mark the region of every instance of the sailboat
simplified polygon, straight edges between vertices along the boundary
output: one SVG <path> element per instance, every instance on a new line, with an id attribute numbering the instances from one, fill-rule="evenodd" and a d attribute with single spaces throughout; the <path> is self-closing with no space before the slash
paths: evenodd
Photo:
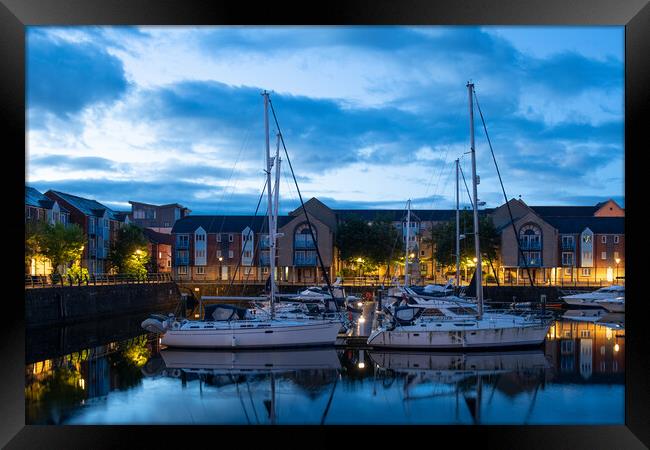
<path id="1" fill-rule="evenodd" d="M 449 303 L 434 307 L 409 304 L 399 306 L 388 312 L 391 320 L 384 322 L 370 334 L 367 343 L 374 347 L 415 348 L 422 349 L 465 348 L 485 348 L 539 345 L 543 342 L 552 323 L 552 318 L 548 316 L 536 315 L 529 311 L 517 313 L 512 311 L 500 312 L 493 310 L 484 313 L 479 233 L 476 164 L 474 141 L 473 104 L 472 96 L 474 85 L 468 82 L 470 121 L 470 140 L 472 167 L 474 240 L 477 269 L 475 273 L 476 291 L 476 306 L 453 306 Z"/>
<path id="2" fill-rule="evenodd" d="M 209 314 L 204 315 L 203 320 L 190 320 L 177 318 L 172 315 L 167 318 L 157 316 L 148 318 L 141 324 L 144 329 L 161 334 L 161 344 L 172 347 L 210 348 L 246 348 L 308 346 L 313 345 L 334 345 L 341 326 L 340 318 L 330 318 L 314 316 L 287 317 L 287 318 L 276 317 L 275 310 L 276 297 L 275 274 L 276 251 L 279 178 L 279 148 L 274 159 L 270 157 L 268 108 L 269 102 L 269 92 L 263 91 L 266 152 L 266 167 L 267 181 L 270 260 L 270 290 L 269 294 L 270 314 L 266 315 L 262 309 L 258 315 L 255 310 L 239 308 L 223 304 L 213 305 Z M 276 169 L 275 192 L 271 190 L 271 171 L 275 162 Z"/>

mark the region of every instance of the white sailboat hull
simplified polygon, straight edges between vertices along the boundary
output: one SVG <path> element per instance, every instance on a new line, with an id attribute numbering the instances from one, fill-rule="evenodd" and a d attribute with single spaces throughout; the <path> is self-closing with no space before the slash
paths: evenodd
<path id="1" fill-rule="evenodd" d="M 283 370 L 340 369 L 340 363 L 335 349 L 330 347 L 321 347 L 316 349 L 248 351 L 203 351 L 172 349 L 162 350 L 161 355 L 167 368 L 220 371 Z"/>
<path id="2" fill-rule="evenodd" d="M 428 327 L 411 326 L 405 327 L 400 327 L 390 331 L 380 328 L 369 337 L 368 344 L 374 347 L 381 347 L 419 349 L 448 349 L 526 346 L 539 345 L 545 340 L 549 325 L 542 324 L 538 325 L 484 328 L 479 328 L 475 325 L 450 330 L 449 324 L 441 324 L 440 330 L 432 330 Z"/>
<path id="3" fill-rule="evenodd" d="M 274 321 L 235 321 L 216 325 L 212 322 L 201 323 L 189 322 L 179 329 L 171 329 L 164 333 L 161 339 L 161 344 L 171 347 L 204 348 L 260 348 L 302 346 L 331 345 L 335 343 L 341 324 L 337 321 L 311 321 L 297 322 Z"/>

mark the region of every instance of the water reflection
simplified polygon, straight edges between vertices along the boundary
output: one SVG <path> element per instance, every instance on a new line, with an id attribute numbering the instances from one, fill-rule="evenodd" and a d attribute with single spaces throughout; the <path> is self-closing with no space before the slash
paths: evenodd
<path id="1" fill-rule="evenodd" d="M 143 335 L 28 364 L 26 368 L 26 419 L 29 424 L 366 424 L 488 424 L 601 424 L 624 423 L 624 323 L 620 317 L 601 318 L 596 322 L 562 320 L 551 326 L 544 347 L 533 350 L 481 353 L 382 352 L 355 348 L 329 348 L 262 351 L 209 351 L 161 349 L 155 335 Z"/>

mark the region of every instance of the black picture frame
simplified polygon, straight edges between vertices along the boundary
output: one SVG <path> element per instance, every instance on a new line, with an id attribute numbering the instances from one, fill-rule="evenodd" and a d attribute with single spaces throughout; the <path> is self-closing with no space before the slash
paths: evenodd
<path id="1" fill-rule="evenodd" d="M 650 107 L 650 7 L 647 0 L 595 0 L 563 1 L 501 0 L 409 1 L 365 0 L 332 1 L 321 4 L 250 4 L 242 2 L 216 2 L 152 0 L 0 0 L 0 97 L 0 115 L 7 128 L 3 155 L 12 161 L 6 166 L 2 177 L 11 187 L 5 196 L 7 221 L 5 239 L 11 250 L 6 258 L 5 297 L 1 330 L 2 380 L 0 387 L 0 444 L 9 448 L 110 448 L 140 446 L 135 439 L 144 439 L 144 447 L 170 446 L 173 441 L 183 442 L 185 446 L 195 445 L 197 435 L 210 445 L 237 445 L 237 439 L 248 444 L 263 438 L 267 445 L 294 443 L 311 446 L 315 441 L 298 442 L 293 436 L 294 431 L 318 433 L 318 445 L 370 445 L 393 442 L 397 445 L 415 445 L 422 438 L 431 445 L 465 445 L 473 443 L 484 448 L 642 448 L 650 446 L 649 382 L 650 368 L 647 348 L 649 327 L 644 323 L 640 248 L 643 207 L 639 204 L 646 191 L 638 181 L 643 179 L 643 154 L 647 153 L 646 123 L 642 118 Z M 442 426 L 420 427 L 404 432 L 383 427 L 308 427 L 246 428 L 227 435 L 212 427 L 144 426 L 25 426 L 24 377 L 25 335 L 21 265 L 17 261 L 22 239 L 18 222 L 24 183 L 20 148 L 25 149 L 25 26 L 30 25 L 154 25 L 287 24 L 322 25 L 336 24 L 465 25 L 625 25 L 625 68 L 626 242 L 636 243 L 626 249 L 627 290 L 632 292 L 632 301 L 628 303 L 626 333 L 626 413 L 624 426 Z"/>

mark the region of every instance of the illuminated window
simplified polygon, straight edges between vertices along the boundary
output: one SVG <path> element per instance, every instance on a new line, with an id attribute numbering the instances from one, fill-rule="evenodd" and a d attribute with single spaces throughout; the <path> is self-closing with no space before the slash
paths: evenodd
<path id="1" fill-rule="evenodd" d="M 205 274 L 205 267 L 201 266 L 197 267 L 196 268 L 196 274 L 200 274 L 201 275 Z"/>
<path id="2" fill-rule="evenodd" d="M 601 258 L 602 260 L 606 260 L 607 258 L 607 253 L 605 252 L 601 252 Z"/>

